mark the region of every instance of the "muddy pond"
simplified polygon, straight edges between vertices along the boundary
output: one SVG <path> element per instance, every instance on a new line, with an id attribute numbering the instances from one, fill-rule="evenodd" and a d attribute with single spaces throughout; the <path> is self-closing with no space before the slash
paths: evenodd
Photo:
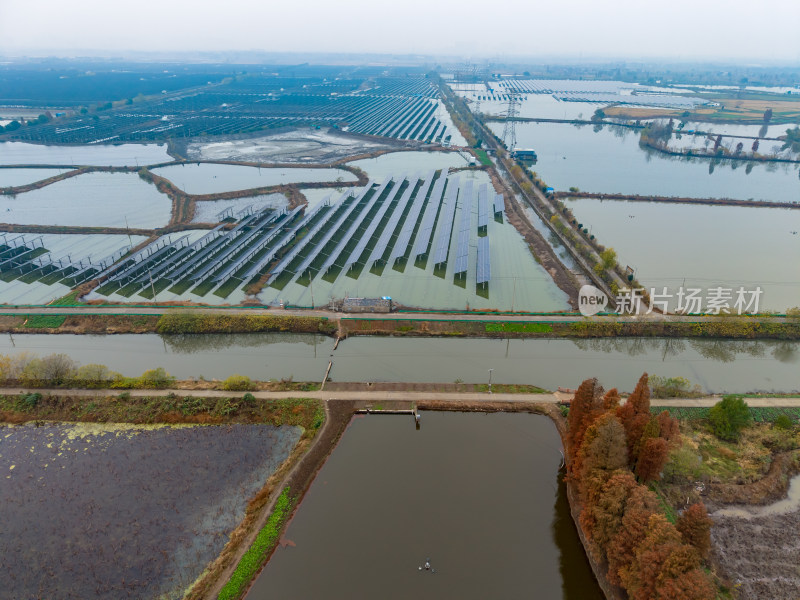
<path id="1" fill-rule="evenodd" d="M 115 600 L 123 597 L 177 599 L 200 574 L 206 565 L 220 553 L 233 529 L 243 520 L 246 503 L 286 458 L 300 436 L 301 428 L 246 425 L 179 427 L 146 427 L 100 424 L 34 424 L 0 428 L 0 503 L 3 507 L 3 533 L 0 537 L 0 572 L 4 573 L 0 598 L 91 598 Z"/>
<path id="2" fill-rule="evenodd" d="M 279 547 L 247 596 L 248 600 L 272 598 L 399 598 L 515 598 L 535 596 L 542 599 L 599 600 L 603 597 L 595 581 L 570 518 L 563 488 L 559 485 L 561 458 L 560 438 L 548 417 L 523 414 L 424 413 L 419 431 L 410 416 L 372 416 L 354 418 L 336 449 L 319 473 L 284 534 L 285 547 Z M 432 570 L 420 569 L 429 558 Z"/>

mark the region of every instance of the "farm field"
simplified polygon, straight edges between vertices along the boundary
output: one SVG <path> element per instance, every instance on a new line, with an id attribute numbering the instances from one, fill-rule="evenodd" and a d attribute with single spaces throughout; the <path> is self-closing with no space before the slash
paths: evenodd
<path id="1" fill-rule="evenodd" d="M 169 198 L 135 174 L 93 172 L 66 179 L 13 197 L 9 196 L 0 197 L 0 222 L 22 224 L 98 227 L 113 227 L 154 228 L 168 225 L 172 204 Z"/>
<path id="2" fill-rule="evenodd" d="M 246 504 L 285 459 L 301 435 L 300 427 L 255 425 L 156 427 L 106 424 L 50 424 L 0 427 L 2 439 L 0 500 L 4 508 L 4 534 L 0 539 L 0 567 L 5 574 L 3 588 L 8 597 L 68 597 L 117 599 L 121 597 L 181 598 L 185 589 L 219 553 L 244 515 Z"/>

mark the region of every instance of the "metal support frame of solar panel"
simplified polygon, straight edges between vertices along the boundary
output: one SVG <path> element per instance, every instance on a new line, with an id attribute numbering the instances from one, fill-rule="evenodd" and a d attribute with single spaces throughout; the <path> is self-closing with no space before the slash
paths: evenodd
<path id="1" fill-rule="evenodd" d="M 298 255 L 313 238 L 328 222 L 343 204 L 351 195 L 351 191 L 347 190 L 340 198 L 326 213 L 314 227 L 309 231 L 307 235 L 286 254 L 272 271 L 267 281 L 267 285 L 273 282 Z"/>
<path id="2" fill-rule="evenodd" d="M 437 246 L 434 255 L 434 265 L 438 265 L 446 262 L 448 257 L 453 225 L 457 204 L 457 199 L 459 191 L 459 177 L 454 177 L 449 180 L 442 214 L 437 231 Z"/>
<path id="3" fill-rule="evenodd" d="M 299 230 L 306 226 L 322 210 L 328 206 L 323 203 L 315 208 L 294 224 L 272 247 L 267 254 L 260 258 L 258 262 L 251 266 L 241 277 L 242 281 L 247 281 L 262 270 L 272 262 L 279 251 L 287 245 L 296 235 Z M 289 220 L 293 219 L 296 214 L 305 208 L 303 205 L 295 209 L 290 213 Z"/>
<path id="4" fill-rule="evenodd" d="M 500 214 L 504 213 L 504 198 L 502 194 L 496 194 L 494 201 L 494 210 L 495 214 Z"/>
<path id="5" fill-rule="evenodd" d="M 217 284 L 217 287 L 224 285 L 232 275 L 238 271 L 256 255 L 269 245 L 280 233 L 284 225 L 289 222 L 290 218 L 288 214 L 283 214 L 273 227 L 266 231 L 262 231 L 261 235 L 257 237 L 255 242 L 248 245 L 237 259 L 213 277 L 213 282 Z M 211 275 L 215 272 L 212 270 Z"/>
<path id="6" fill-rule="evenodd" d="M 393 263 L 398 259 L 404 257 L 409 249 L 410 242 L 424 205 L 429 191 L 432 185 L 435 171 L 431 171 L 425 178 L 423 184 L 415 197 L 408 214 L 404 222 L 403 227 L 394 245 L 389 257 L 388 262 Z"/>
<path id="7" fill-rule="evenodd" d="M 248 244 L 249 241 L 263 234 L 262 228 L 273 221 L 277 216 L 261 213 L 264 217 L 258 216 L 251 224 L 251 229 L 232 239 L 230 243 L 217 254 L 213 255 L 213 260 L 209 261 L 200 271 L 193 273 L 190 278 L 196 285 L 203 283 L 210 276 L 222 267 L 227 259 L 235 254 Z"/>
<path id="8" fill-rule="evenodd" d="M 442 203 L 442 198 L 447 180 L 447 170 L 444 170 L 441 174 L 433 188 L 430 199 L 426 208 L 414 246 L 411 255 L 415 260 L 421 256 L 427 254 L 430 245 L 436 218 Z"/>
<path id="9" fill-rule="evenodd" d="M 345 267 L 349 269 L 356 264 L 363 253 L 377 228 L 383 223 L 383 217 L 399 192 L 405 179 L 405 173 L 398 178 L 394 177 L 394 184 L 389 194 L 382 204 L 375 216 L 371 221 L 365 232 L 361 237 L 357 245 L 344 263 Z"/>
<path id="10" fill-rule="evenodd" d="M 388 185 L 391 181 L 391 175 L 385 179 L 356 219 L 342 237 L 321 268 L 320 272 L 325 273 L 333 266 L 343 250 L 352 239 L 364 220 L 385 190 Z"/>
<path id="11" fill-rule="evenodd" d="M 79 285 L 92 278 L 96 277 L 96 274 L 117 261 L 129 250 L 124 247 L 93 264 L 89 258 L 89 264 L 68 275 L 65 279 L 73 280 L 73 287 Z M 88 273 L 94 268 L 95 273 Z M 83 278 L 79 277 L 83 274 Z"/>
<path id="12" fill-rule="evenodd" d="M 361 203 L 374 186 L 374 182 L 370 181 L 362 190 L 360 194 L 356 197 L 324 235 L 322 239 L 318 242 L 305 258 L 295 272 L 298 277 L 302 276 L 309 268 L 333 237 L 349 218 L 354 211 Z"/>
<path id="13" fill-rule="evenodd" d="M 417 176 L 408 179 L 408 186 L 397 203 L 388 222 L 384 228 L 379 239 L 368 260 L 368 264 L 373 264 L 382 258 L 390 242 L 394 232 L 401 218 L 419 180 Z"/>
<path id="14" fill-rule="evenodd" d="M 126 285 L 132 281 L 138 271 L 143 267 L 147 268 L 147 265 L 157 264 L 159 260 L 167 256 L 174 248 L 176 242 L 172 242 L 171 237 L 166 244 L 146 257 L 127 268 L 120 273 L 115 274 L 112 280 L 122 285 L 124 279 Z M 183 236 L 177 241 L 181 241 L 189 236 Z"/>
<path id="15" fill-rule="evenodd" d="M 491 277 L 489 241 L 489 237 L 482 237 L 478 239 L 477 252 L 477 273 L 476 284 L 486 284 L 490 281 Z"/>
<path id="16" fill-rule="evenodd" d="M 478 229 L 479 231 L 484 228 L 488 228 L 488 222 L 489 218 L 488 209 L 488 184 L 482 184 L 479 189 L 478 200 Z"/>
<path id="17" fill-rule="evenodd" d="M 114 273 L 113 277 L 108 278 L 113 281 L 116 280 L 120 273 L 116 272 L 123 268 L 126 271 L 132 267 L 137 265 L 141 262 L 148 259 L 152 254 L 162 249 L 171 243 L 171 237 L 159 238 L 135 254 L 127 258 L 121 262 L 111 266 L 97 276 L 100 277 Z"/>
<path id="18" fill-rule="evenodd" d="M 466 272 L 468 268 L 468 262 L 469 244 L 471 232 L 471 222 L 473 198 L 472 189 L 472 181 L 467 181 L 463 192 L 463 200 L 461 204 L 461 218 L 457 244 L 456 258 L 454 264 L 454 273 L 457 274 Z"/>
<path id="19" fill-rule="evenodd" d="M 216 251 L 222 246 L 228 242 L 226 237 L 227 231 L 222 231 L 223 225 L 220 225 L 210 232 L 194 242 L 191 246 L 195 253 L 180 264 L 176 264 L 174 269 L 162 274 L 161 277 L 166 278 L 173 282 L 179 282 L 184 276 Z"/>

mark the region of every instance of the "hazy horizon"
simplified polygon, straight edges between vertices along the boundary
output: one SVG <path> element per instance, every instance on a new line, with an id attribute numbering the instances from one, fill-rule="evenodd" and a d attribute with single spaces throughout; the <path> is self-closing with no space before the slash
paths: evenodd
<path id="1" fill-rule="evenodd" d="M 336 4 L 319 0 L 276 5 L 252 0 L 233 0 L 223 6 L 177 1 L 140 0 L 131 10 L 99 0 L 77 0 L 69 5 L 45 0 L 4 0 L 0 5 L 0 54 L 68 57 L 116 54 L 225 53 L 376 54 L 426 58 L 467 57 L 500 62 L 547 56 L 594 62 L 601 60 L 773 63 L 800 62 L 800 3 L 783 0 L 765 0 L 757 5 L 741 0 L 715 1 L 703 3 L 676 0 L 657 14 L 632 0 L 618 0 L 610 5 L 588 0 L 565 0 L 557 4 L 533 5 L 515 0 L 499 0 L 490 5 L 472 0 L 430 2 L 407 0 L 400 8 L 362 0 L 345 0 Z"/>

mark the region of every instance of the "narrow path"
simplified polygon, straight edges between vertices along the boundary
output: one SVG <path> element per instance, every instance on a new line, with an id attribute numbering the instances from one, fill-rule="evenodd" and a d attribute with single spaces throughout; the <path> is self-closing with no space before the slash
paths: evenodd
<path id="1" fill-rule="evenodd" d="M 455 392 L 379 391 L 347 390 L 321 391 L 255 391 L 250 393 L 258 399 L 273 400 L 289 398 L 311 398 L 325 401 L 386 402 L 432 402 L 497 403 L 550 404 L 569 400 L 573 394 L 560 392 L 539 394 L 516 393 Z M 246 392 L 235 392 L 219 390 L 198 390 L 176 389 L 148 390 L 39 388 L 7 388 L 0 388 L 1 395 L 12 395 L 37 392 L 44 395 L 66 395 L 76 397 L 103 397 L 116 396 L 123 392 L 127 392 L 133 397 L 145 397 L 174 395 L 184 397 L 240 397 Z M 697 398 L 651 399 L 652 406 L 677 407 L 710 407 L 719 402 L 721 396 L 711 396 Z M 765 397 L 761 398 L 746 398 L 746 402 L 752 407 L 800 407 L 800 397 Z"/>

